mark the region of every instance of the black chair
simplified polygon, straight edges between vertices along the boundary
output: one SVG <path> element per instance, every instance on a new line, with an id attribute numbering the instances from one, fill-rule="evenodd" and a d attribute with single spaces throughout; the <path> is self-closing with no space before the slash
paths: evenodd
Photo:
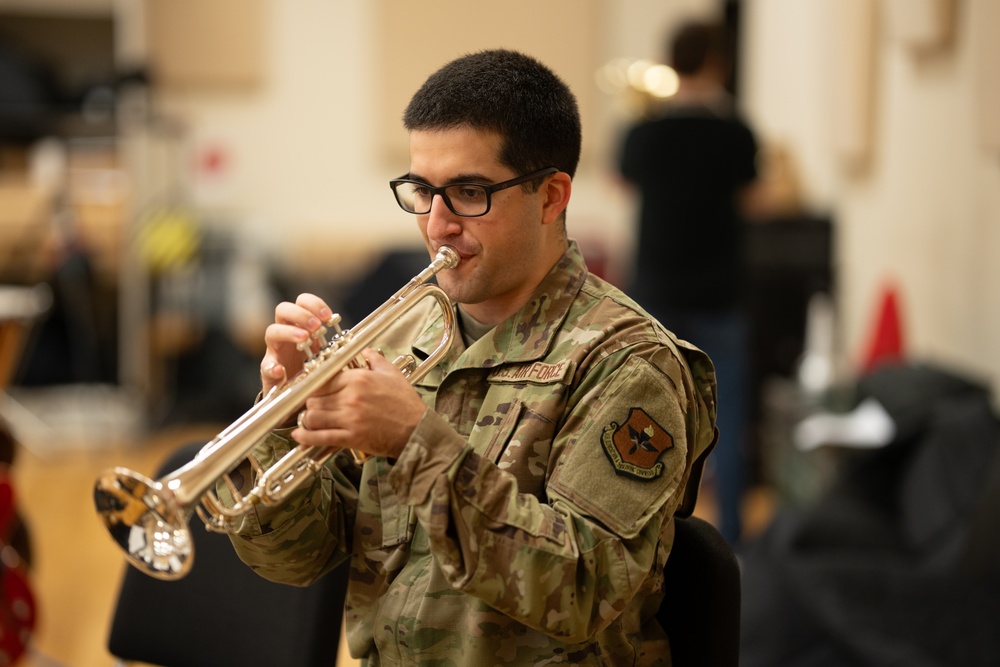
<path id="1" fill-rule="evenodd" d="M 109 653 L 125 662 L 138 662 L 168 667 L 217 667 L 221 665 L 303 667 L 330 667 L 336 664 L 347 581 L 347 565 L 339 567 L 308 588 L 280 585 L 261 578 L 240 561 L 226 535 L 208 532 L 195 517 L 191 526 L 196 558 L 191 572 L 181 580 L 167 582 L 155 579 L 128 565 L 124 574 L 108 640 Z M 201 444 L 182 448 L 165 462 L 157 478 L 192 460 Z"/>
<path id="2" fill-rule="evenodd" d="M 664 571 L 666 595 L 656 617 L 669 636 L 673 667 L 736 667 L 739 663 L 741 594 L 740 567 L 732 548 L 713 525 L 695 516 L 675 519 L 675 541 Z"/>

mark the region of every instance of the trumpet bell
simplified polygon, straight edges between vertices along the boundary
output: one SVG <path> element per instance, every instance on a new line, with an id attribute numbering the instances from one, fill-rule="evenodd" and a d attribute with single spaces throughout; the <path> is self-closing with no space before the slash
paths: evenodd
<path id="1" fill-rule="evenodd" d="M 192 567 L 194 551 L 188 522 L 189 512 L 180 506 L 162 484 L 126 468 L 116 467 L 103 472 L 96 481 L 94 488 L 94 501 L 99 515 L 113 539 L 125 553 L 126 557 L 131 564 L 148 575 L 163 580 L 176 580 L 186 575 Z"/>

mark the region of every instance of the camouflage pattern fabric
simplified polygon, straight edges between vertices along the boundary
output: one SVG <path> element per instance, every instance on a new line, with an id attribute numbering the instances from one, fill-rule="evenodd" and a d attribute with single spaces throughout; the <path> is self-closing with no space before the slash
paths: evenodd
<path id="1" fill-rule="evenodd" d="M 245 520 L 233 542 L 242 559 L 267 579 L 305 586 L 345 559 L 352 559 L 346 615 L 349 650 L 370 665 L 670 665 L 669 643 L 653 616 L 663 597 L 662 573 L 673 539 L 673 514 L 682 501 L 693 461 L 714 444 L 715 378 L 708 356 L 672 335 L 613 286 L 588 273 L 575 242 L 521 310 L 466 349 L 462 341 L 415 387 L 430 407 L 397 461 L 374 457 L 358 468 L 345 452 L 333 457 L 313 486 L 279 509 L 262 508 Z M 430 305 L 416 309 L 380 345 L 386 352 L 412 349 L 423 358 L 439 339 L 442 316 Z M 267 466 L 293 446 L 286 431 L 277 431 L 256 447 L 255 455 Z"/>

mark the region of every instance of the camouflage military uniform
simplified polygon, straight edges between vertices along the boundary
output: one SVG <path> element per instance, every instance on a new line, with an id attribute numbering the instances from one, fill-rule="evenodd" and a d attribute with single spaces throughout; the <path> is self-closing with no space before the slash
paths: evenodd
<path id="1" fill-rule="evenodd" d="M 242 558 L 267 579 L 305 586 L 345 558 L 352 558 L 346 621 L 351 654 L 367 657 L 367 665 L 669 665 L 667 640 L 651 617 L 662 597 L 662 569 L 673 539 L 673 518 L 689 478 L 692 460 L 713 444 L 715 374 L 706 355 L 673 337 L 615 288 L 589 273 L 574 243 L 523 308 L 467 349 L 461 341 L 416 387 L 430 408 L 396 461 L 372 458 L 359 469 L 345 453 L 333 458 L 318 483 L 284 507 L 250 516 L 233 542 Z M 426 354 L 438 341 L 442 317 L 429 305 L 411 325 L 398 326 L 392 337 Z M 276 431 L 257 451 L 265 466 L 289 448 L 288 431 Z"/>

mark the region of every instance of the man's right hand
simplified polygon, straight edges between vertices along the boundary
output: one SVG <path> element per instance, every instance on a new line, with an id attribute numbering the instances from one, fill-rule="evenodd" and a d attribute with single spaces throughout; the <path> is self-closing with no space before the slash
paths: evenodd
<path id="1" fill-rule="evenodd" d="M 318 331 L 334 315 L 328 305 L 318 296 L 304 292 L 298 296 L 295 302 L 282 302 L 275 308 L 275 322 L 267 327 L 265 334 L 266 351 L 261 363 L 261 384 L 265 396 L 272 388 L 297 375 L 302 369 L 307 356 L 298 346 L 309 339 L 311 335 Z"/>

